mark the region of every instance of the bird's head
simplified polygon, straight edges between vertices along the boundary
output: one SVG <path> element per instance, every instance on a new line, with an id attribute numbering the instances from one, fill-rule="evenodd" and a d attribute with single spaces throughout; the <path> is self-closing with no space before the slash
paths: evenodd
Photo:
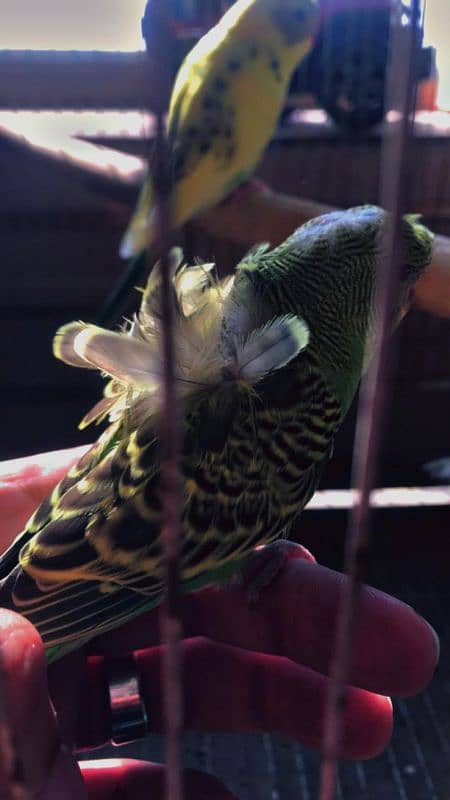
<path id="1" fill-rule="evenodd" d="M 263 4 L 272 20 L 275 25 L 282 34 L 287 44 L 294 45 L 306 39 L 310 39 L 315 35 L 319 22 L 319 5 L 318 0 L 263 0 Z"/>

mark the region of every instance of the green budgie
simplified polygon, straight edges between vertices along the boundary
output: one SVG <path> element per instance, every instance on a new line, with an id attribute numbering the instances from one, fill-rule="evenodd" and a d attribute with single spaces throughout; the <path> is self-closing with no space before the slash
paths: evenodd
<path id="1" fill-rule="evenodd" d="M 334 437 L 355 393 L 365 364 L 365 349 L 373 324 L 377 254 L 387 214 L 375 206 L 366 206 L 329 214 L 307 223 L 272 251 L 266 243 L 253 248 L 237 267 L 233 275 L 218 283 L 211 264 L 184 266 L 179 251 L 172 251 L 171 263 L 176 311 L 176 380 L 182 404 L 180 464 L 183 484 L 181 575 L 183 591 L 227 581 L 244 563 L 254 547 L 285 536 L 316 488 L 332 450 Z M 109 419 L 109 427 L 40 507 L 0 560 L 0 603 L 25 615 L 39 629 L 50 661 L 160 603 L 162 597 L 160 451 L 157 430 L 161 402 L 160 305 L 160 275 L 156 266 L 144 291 L 139 313 L 123 332 L 113 332 L 76 321 L 58 330 L 53 347 L 57 356 L 70 365 L 103 371 L 109 378 L 103 399 L 90 411 L 82 424 Z M 432 234 L 411 215 L 402 221 L 403 255 L 398 301 L 391 314 L 393 326 L 407 309 L 410 287 L 431 259 Z"/>

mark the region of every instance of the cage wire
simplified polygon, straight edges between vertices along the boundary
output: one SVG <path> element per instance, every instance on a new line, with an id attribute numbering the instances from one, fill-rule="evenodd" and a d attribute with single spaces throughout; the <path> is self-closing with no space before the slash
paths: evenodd
<path id="1" fill-rule="evenodd" d="M 320 776 L 316 757 L 294 745 L 288 753 L 284 742 L 265 736 L 260 747 L 271 770 L 271 783 L 247 791 L 247 797 L 267 797 L 267 785 L 273 798 L 311 800 L 319 794 L 320 800 L 363 795 L 368 789 L 371 767 L 356 766 L 339 777 L 337 761 L 340 757 L 342 704 L 351 661 L 354 635 L 357 628 L 359 591 L 367 560 L 369 516 L 390 383 L 391 356 L 386 320 L 395 290 L 399 257 L 398 221 L 405 210 L 410 210 L 410 183 L 418 161 L 411 158 L 412 125 L 421 29 L 421 1 L 399 2 L 391 3 L 390 40 L 385 108 L 389 122 L 383 127 L 382 140 L 380 205 L 392 214 L 392 223 L 386 233 L 379 272 L 377 330 L 374 359 L 361 389 L 353 464 L 355 494 L 345 500 L 354 505 L 350 511 L 346 550 L 347 587 L 343 593 L 336 640 L 332 685 L 324 728 L 324 756 Z M 168 267 L 168 251 L 171 240 L 168 198 L 170 187 L 170 159 L 163 125 L 173 72 L 175 41 L 170 21 L 183 6 L 190 18 L 203 18 L 210 24 L 232 3 L 177 3 L 173 0 L 151 0 L 144 17 L 148 60 L 144 66 L 148 91 L 146 107 L 156 119 L 155 128 L 148 137 L 153 140 L 147 163 L 154 176 L 159 236 L 157 248 L 149 256 L 149 264 L 140 264 L 141 275 L 154 264 L 155 253 L 159 256 L 162 270 L 164 376 L 163 381 L 164 411 L 161 422 L 161 435 L 164 445 L 163 472 L 164 545 L 166 586 L 160 626 L 165 643 L 165 700 L 167 788 L 169 800 L 182 800 L 182 692 L 179 644 L 182 633 L 182 606 L 179 589 L 178 564 L 180 501 L 178 418 L 179 413 L 174 376 L 173 312 Z M 350 112 L 349 97 L 358 107 L 358 125 L 367 137 L 374 111 L 367 100 L 367 84 L 372 81 L 373 102 L 378 102 L 383 74 L 364 56 L 370 36 L 370 18 L 353 16 L 340 41 L 341 62 L 336 63 L 336 35 L 330 28 L 323 34 L 320 53 L 323 97 L 336 96 L 336 84 L 343 99 L 342 111 Z M 419 740 L 413 738 L 415 722 L 405 707 L 399 706 L 401 718 L 415 743 L 417 763 L 421 763 L 429 798 L 443 799 L 437 791 Z M 385 755 L 393 776 L 391 789 L 383 797 L 408 799 L 410 795 L 393 746 Z M 442 179 L 430 204 L 428 218 L 439 217 L 448 180 L 448 163 L 442 156 L 442 165 L 435 165 Z M 448 593 L 438 596 L 435 584 L 426 589 L 428 606 L 445 627 L 448 609 Z M 425 696 L 431 725 L 442 743 L 442 752 L 450 754 L 449 737 L 435 710 L 432 691 Z M 135 272 L 132 279 L 118 287 L 103 315 L 112 320 L 137 277 Z M 305 178 L 305 186 L 322 181 L 338 183 L 341 177 L 324 162 L 318 175 Z M 289 789 L 279 788 L 283 781 L 277 777 L 278 764 L 295 765 Z M 198 234 L 186 227 L 185 242 L 192 255 L 200 255 Z M 202 757 L 210 765 L 213 743 L 205 737 Z M 358 133 L 347 131 L 349 148 L 359 146 Z M 227 245 L 222 260 L 231 260 L 238 251 Z M 405 578 L 404 597 L 414 595 L 409 578 Z M 359 36 L 362 44 L 357 54 L 351 44 Z M 205 250 L 217 244 L 203 235 Z M 422 800 L 426 797 L 412 791 L 410 796 Z M 241 739 L 239 747 L 245 753 L 246 744 Z M 307 174 L 308 164 L 301 164 Z"/>
<path id="2" fill-rule="evenodd" d="M 156 132 L 153 152 L 149 158 L 149 169 L 152 173 L 154 185 L 156 220 L 156 243 L 161 273 L 161 310 L 163 367 L 162 386 L 163 408 L 160 425 L 162 449 L 161 474 L 162 502 L 162 546 L 165 582 L 163 602 L 161 608 L 161 627 L 162 639 L 165 643 L 163 666 L 164 704 L 166 743 L 165 776 L 167 797 L 171 800 L 183 800 L 182 758 L 183 698 L 180 645 L 183 632 L 179 560 L 181 527 L 181 484 L 179 468 L 178 406 L 175 376 L 175 344 L 173 335 L 174 301 L 171 289 L 170 258 L 169 250 L 171 225 L 169 200 L 172 174 L 169 149 L 165 135 L 165 114 L 168 91 L 167 81 L 170 52 L 170 36 L 168 29 L 168 5 L 154 2 L 147 6 L 143 22 L 143 29 L 149 61 L 149 85 L 152 89 L 150 107 L 156 115 Z M 153 79 L 161 69 L 159 82 Z"/>

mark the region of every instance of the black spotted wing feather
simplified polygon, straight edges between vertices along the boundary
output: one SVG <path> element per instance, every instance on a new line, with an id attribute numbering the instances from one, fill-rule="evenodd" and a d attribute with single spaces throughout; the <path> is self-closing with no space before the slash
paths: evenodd
<path id="1" fill-rule="evenodd" d="M 179 181 L 194 170 L 202 158 L 208 154 L 212 155 L 219 169 L 225 169 L 235 153 L 237 145 L 236 110 L 233 97 L 230 93 L 230 84 L 243 64 L 244 54 L 237 44 L 232 50 L 228 47 L 229 52 L 226 61 L 211 54 L 204 63 L 198 63 L 192 56 L 183 66 L 174 88 L 169 115 L 168 134 L 172 153 L 174 182 Z"/>

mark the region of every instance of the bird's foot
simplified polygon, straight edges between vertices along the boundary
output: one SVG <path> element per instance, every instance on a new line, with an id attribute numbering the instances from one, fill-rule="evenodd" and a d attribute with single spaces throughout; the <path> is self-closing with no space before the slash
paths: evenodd
<path id="1" fill-rule="evenodd" d="M 262 591 L 268 588 L 278 576 L 292 556 L 297 555 L 299 546 L 294 542 L 282 539 L 265 546 L 258 547 L 247 556 L 237 576 L 236 581 L 245 588 L 249 607 L 255 607 Z"/>

